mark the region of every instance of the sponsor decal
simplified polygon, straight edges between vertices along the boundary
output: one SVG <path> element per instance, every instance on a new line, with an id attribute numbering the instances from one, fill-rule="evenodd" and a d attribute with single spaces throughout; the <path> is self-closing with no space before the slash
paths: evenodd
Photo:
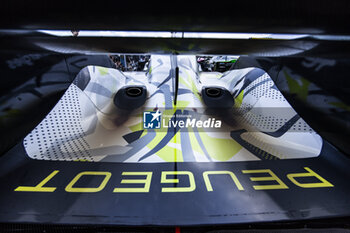
<path id="1" fill-rule="evenodd" d="M 161 177 L 160 182 L 161 186 L 157 186 L 158 191 L 164 193 L 170 192 L 177 193 L 192 192 L 197 189 L 196 183 L 204 182 L 204 187 L 200 186 L 203 192 L 213 192 L 218 185 L 218 180 L 214 177 L 225 177 L 231 180 L 231 184 L 239 191 L 245 191 L 250 185 L 255 191 L 264 190 L 282 190 L 289 189 L 289 187 L 294 186 L 305 189 L 322 188 L 332 188 L 335 186 L 310 167 L 298 168 L 298 171 L 277 176 L 272 169 L 226 170 L 209 170 L 198 172 L 186 170 L 176 171 L 169 170 L 163 171 L 154 171 L 150 170 L 142 171 L 118 171 L 116 174 L 111 171 L 81 171 L 72 177 L 67 177 L 64 173 L 59 170 L 54 170 L 48 175 L 44 174 L 39 183 L 34 183 L 18 186 L 13 190 L 16 192 L 33 192 L 50 193 L 54 192 L 58 189 L 64 190 L 69 193 L 95 193 L 103 191 L 112 176 L 119 176 L 119 182 L 113 184 L 113 193 L 149 193 L 151 186 L 160 180 L 153 178 L 156 172 Z M 92 178 L 99 177 L 99 183 L 92 186 L 88 181 L 85 186 L 79 185 L 80 180 L 88 177 Z M 56 182 L 59 176 L 67 181 Z M 251 182 L 241 182 L 243 178 L 248 178 Z"/>

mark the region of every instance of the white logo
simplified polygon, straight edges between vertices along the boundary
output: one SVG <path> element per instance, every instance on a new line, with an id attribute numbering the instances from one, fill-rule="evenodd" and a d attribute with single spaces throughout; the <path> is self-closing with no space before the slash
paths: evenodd
<path id="1" fill-rule="evenodd" d="M 144 111 L 143 118 L 143 125 L 144 129 L 160 129 L 161 127 L 161 111 L 160 113 L 158 109 L 156 112 L 151 111 L 145 112 Z"/>

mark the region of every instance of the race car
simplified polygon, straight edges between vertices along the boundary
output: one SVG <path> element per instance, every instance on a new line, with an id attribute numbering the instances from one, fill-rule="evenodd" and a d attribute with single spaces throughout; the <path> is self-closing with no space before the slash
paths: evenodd
<path id="1" fill-rule="evenodd" d="M 270 77 L 265 71 L 255 67 L 233 70 L 224 73 L 214 72 L 200 72 L 195 56 L 181 55 L 152 55 L 147 72 L 122 72 L 116 69 L 97 66 L 89 66 L 82 69 L 59 102 L 45 118 L 23 141 L 26 152 L 31 159 L 72 161 L 81 160 L 100 162 L 217 162 L 263 160 L 317 157 L 321 151 L 323 142 L 321 137 L 299 116 L 282 95 Z M 159 114 L 149 122 L 148 116 L 155 113 Z M 154 121 L 157 127 L 146 125 Z"/>
<path id="2" fill-rule="evenodd" d="M 349 159 L 323 138 L 303 120 L 281 93 L 268 73 L 258 67 L 247 67 L 223 72 L 202 72 L 194 55 L 155 55 L 151 56 L 147 71 L 122 72 L 116 68 L 97 65 L 89 65 L 82 68 L 56 105 L 28 135 L 0 158 L 1 210 L 0 221 L 10 223 L 40 223 L 99 226 L 190 226 L 255 223 L 308 220 L 315 218 L 347 216 L 349 212 L 347 197 L 350 193 L 347 182 Z"/>

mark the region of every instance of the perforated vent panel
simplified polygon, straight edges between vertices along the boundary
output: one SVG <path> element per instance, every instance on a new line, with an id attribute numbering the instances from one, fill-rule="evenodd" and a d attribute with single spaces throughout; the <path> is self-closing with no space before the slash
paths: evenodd
<path id="1" fill-rule="evenodd" d="M 89 145 L 84 139 L 84 133 L 81 125 L 82 119 L 82 114 L 78 96 L 80 90 L 75 85 L 71 85 L 58 103 L 54 108 L 40 124 L 24 139 L 24 145 L 29 155 L 34 159 L 55 160 L 93 160 L 93 158 L 89 152 Z"/>

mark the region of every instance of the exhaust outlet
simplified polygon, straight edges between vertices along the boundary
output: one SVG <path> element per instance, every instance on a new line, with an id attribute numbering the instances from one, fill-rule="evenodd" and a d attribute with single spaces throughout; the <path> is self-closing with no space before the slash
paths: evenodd
<path id="1" fill-rule="evenodd" d="M 147 90 L 145 86 L 128 86 L 122 88 L 118 90 L 114 97 L 113 101 L 115 105 L 117 108 L 130 111 L 138 108 L 142 106 L 145 102 L 147 98 Z"/>
<path id="2" fill-rule="evenodd" d="M 205 92 L 208 97 L 215 98 L 220 97 L 222 94 L 221 89 L 217 88 L 213 88 L 211 87 L 209 88 L 205 88 Z"/>
<path id="3" fill-rule="evenodd" d="M 142 87 L 128 87 L 128 89 L 127 87 L 125 91 L 126 95 L 128 95 L 130 97 L 136 97 L 141 96 L 143 91 Z"/>
<path id="4" fill-rule="evenodd" d="M 207 107 L 212 108 L 223 108 L 221 109 L 228 108 L 232 108 L 234 104 L 234 99 L 230 92 L 225 88 L 221 87 L 204 87 L 202 90 L 202 95 L 203 101 L 206 105 Z"/>

